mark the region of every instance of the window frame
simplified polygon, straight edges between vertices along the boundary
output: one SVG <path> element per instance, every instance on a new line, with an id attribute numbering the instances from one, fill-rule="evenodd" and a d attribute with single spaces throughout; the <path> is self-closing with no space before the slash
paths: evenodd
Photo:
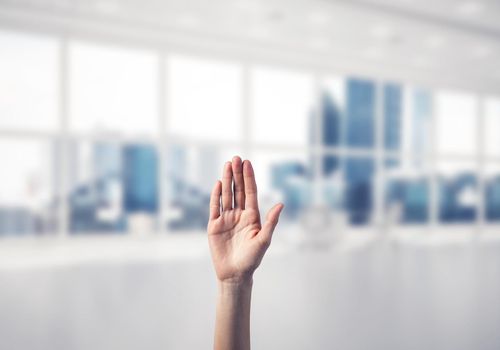
<path id="1" fill-rule="evenodd" d="M 262 144 L 251 139 L 250 84 L 252 70 L 256 67 L 269 66 L 309 73 L 313 76 L 314 93 L 314 111 L 318 113 L 322 96 L 322 82 L 331 77 L 335 78 L 348 79 L 348 75 L 328 69 L 320 70 L 309 67 L 298 67 L 285 61 L 281 62 L 271 61 L 266 63 L 256 59 L 230 59 L 242 66 L 242 103 L 241 124 L 244 132 L 240 141 L 228 142 L 188 140 L 190 145 L 197 144 L 202 145 L 208 143 L 222 147 L 228 146 L 238 148 L 251 157 L 252 153 L 276 149 L 285 152 L 301 151 L 319 157 L 330 154 L 338 154 L 344 157 L 369 156 L 375 160 L 374 210 L 374 224 L 378 225 L 384 223 L 384 189 L 385 185 L 384 162 L 387 157 L 400 160 L 412 158 L 412 154 L 385 149 L 384 140 L 384 86 L 392 81 L 378 77 L 366 76 L 362 78 L 372 81 L 375 86 L 374 147 L 370 149 L 356 149 L 342 146 L 334 147 L 308 143 L 306 146 Z M 69 46 L 73 41 L 80 42 L 81 38 L 71 35 L 60 36 L 51 35 L 59 41 L 59 75 L 58 128 L 54 131 L 46 131 L 12 130 L 0 129 L 0 137 L 17 137 L 50 141 L 57 141 L 63 146 L 58 154 L 60 167 L 57 169 L 61 184 L 56 190 L 57 196 L 62 199 L 58 210 L 59 228 L 58 237 L 69 236 L 69 210 L 66 198 L 69 192 L 68 183 L 68 173 L 69 155 L 65 146 L 72 140 L 94 141 L 104 136 L 90 133 L 74 133 L 69 129 L 70 112 L 69 103 L 71 80 L 69 65 Z M 148 52 L 153 51 L 158 63 L 157 100 L 157 115 L 158 135 L 143 137 L 112 135 L 111 139 L 119 142 L 141 141 L 155 143 L 158 148 L 159 161 L 158 165 L 160 198 L 159 208 L 156 214 L 159 224 L 158 234 L 173 233 L 167 229 L 165 212 L 168 208 L 165 182 L 165 154 L 172 140 L 168 140 L 169 131 L 168 126 L 169 119 L 168 112 L 169 97 L 168 90 L 167 61 L 171 55 L 193 55 L 215 61 L 227 59 L 211 52 L 185 52 L 174 47 L 161 47 L 146 48 Z M 485 186 L 485 167 L 486 161 L 500 164 L 500 158 L 488 157 L 485 151 L 484 136 L 485 101 L 490 97 L 478 92 L 466 91 L 478 100 L 476 115 L 478 119 L 477 138 L 477 155 L 436 155 L 436 129 L 435 106 L 433 106 L 430 118 L 430 153 L 421 158 L 429 163 L 431 175 L 430 182 L 430 213 L 427 227 L 432 228 L 438 225 L 449 225 L 440 223 L 438 219 L 438 194 L 436 170 L 437 160 L 473 160 L 477 163 L 478 189 L 480 196 L 477 219 L 471 224 L 482 228 L 485 224 L 484 192 Z M 312 168 L 314 181 L 313 188 L 320 190 L 322 186 L 321 167 Z M 398 82 L 404 88 L 409 85 L 429 91 L 433 98 L 440 87 L 436 86 L 431 87 L 411 84 L 411 82 Z M 313 128 L 316 141 L 321 134 L 320 118 L 315 118 L 316 124 Z M 141 45 L 125 45 L 118 40 L 111 45 L 123 45 L 127 48 L 144 49 Z"/>

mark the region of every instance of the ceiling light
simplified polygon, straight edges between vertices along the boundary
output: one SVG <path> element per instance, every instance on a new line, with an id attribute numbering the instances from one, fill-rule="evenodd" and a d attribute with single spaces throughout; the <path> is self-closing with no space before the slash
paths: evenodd
<path id="1" fill-rule="evenodd" d="M 476 1 L 467 1 L 460 3 L 457 7 L 457 12 L 461 15 L 467 16 L 471 16 L 476 15 L 480 13 L 484 10 L 484 4 L 480 2 Z"/>

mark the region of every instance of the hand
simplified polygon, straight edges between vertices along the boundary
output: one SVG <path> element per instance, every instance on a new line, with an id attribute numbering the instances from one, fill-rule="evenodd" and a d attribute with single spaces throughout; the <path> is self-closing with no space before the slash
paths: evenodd
<path id="1" fill-rule="evenodd" d="M 261 226 L 260 216 L 258 207 L 257 190 L 254 173 L 250 161 L 246 160 L 242 162 L 241 158 L 237 157 L 224 165 L 222 181 L 217 181 L 212 191 L 210 202 L 210 215 L 207 229 L 210 248 L 213 262 L 218 279 L 222 282 L 238 282 L 251 281 L 253 273 L 260 263 L 271 242 L 273 232 L 278 221 L 280 213 L 283 208 L 283 204 L 278 204 L 269 210 L 265 223 Z"/>

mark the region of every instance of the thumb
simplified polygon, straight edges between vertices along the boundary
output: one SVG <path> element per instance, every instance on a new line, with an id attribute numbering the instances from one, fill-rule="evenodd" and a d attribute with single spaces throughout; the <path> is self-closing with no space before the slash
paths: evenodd
<path id="1" fill-rule="evenodd" d="M 272 236 L 275 228 L 278 222 L 280 214 L 284 206 L 281 202 L 272 207 L 268 212 L 266 216 L 266 220 L 259 234 L 261 241 L 267 245 L 271 243 Z"/>

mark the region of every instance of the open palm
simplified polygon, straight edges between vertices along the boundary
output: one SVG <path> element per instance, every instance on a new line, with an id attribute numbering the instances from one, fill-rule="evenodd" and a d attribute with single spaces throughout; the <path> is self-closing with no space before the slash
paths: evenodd
<path id="1" fill-rule="evenodd" d="M 260 263 L 269 245 L 283 205 L 278 203 L 268 212 L 265 223 L 261 225 L 257 196 L 257 190 L 254 173 L 251 163 L 245 159 L 243 163 L 240 157 L 234 157 L 232 162 L 228 162 L 224 165 L 222 181 L 217 181 L 212 191 L 210 202 L 210 216 L 208 224 L 208 238 L 214 265 L 218 279 L 222 281 L 237 281 L 251 276 Z"/>

